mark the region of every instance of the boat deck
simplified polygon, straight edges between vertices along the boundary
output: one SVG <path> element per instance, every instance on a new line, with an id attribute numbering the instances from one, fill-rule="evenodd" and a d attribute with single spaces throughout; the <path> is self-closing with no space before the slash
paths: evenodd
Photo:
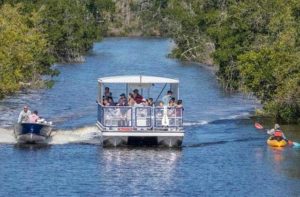
<path id="1" fill-rule="evenodd" d="M 102 141 L 104 146 L 113 146 L 126 145 L 130 141 L 134 139 L 153 139 L 154 142 L 159 145 L 165 145 L 169 147 L 180 146 L 182 142 L 184 135 L 182 120 L 182 108 L 168 107 L 167 114 L 164 114 L 162 107 L 131 107 L 111 106 L 105 107 L 98 103 L 98 117 L 97 126 L 102 134 Z M 168 120 L 168 125 L 163 125 L 163 116 L 167 116 Z"/>

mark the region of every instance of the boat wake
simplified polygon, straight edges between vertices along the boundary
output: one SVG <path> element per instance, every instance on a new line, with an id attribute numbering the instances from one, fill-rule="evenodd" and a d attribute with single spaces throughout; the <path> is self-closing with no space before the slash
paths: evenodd
<path id="1" fill-rule="evenodd" d="M 84 127 L 71 130 L 61 130 L 53 131 L 51 135 L 52 136 L 49 142 L 49 144 L 66 144 L 73 143 L 96 144 L 100 144 L 101 142 L 101 134 L 99 130 L 98 130 L 96 126 L 86 126 L 88 127 Z"/>
<path id="2" fill-rule="evenodd" d="M 15 144 L 16 142 L 16 141 L 13 130 L 12 129 L 0 128 L 0 144 Z"/>
<path id="3" fill-rule="evenodd" d="M 198 147 L 209 146 L 222 144 L 231 143 L 240 142 L 257 141 L 263 141 L 266 139 L 262 137 L 258 138 L 260 137 L 252 138 L 251 137 L 249 138 L 236 139 L 228 140 L 215 141 L 209 142 L 204 142 L 190 145 L 186 145 L 182 147 Z"/>
<path id="4" fill-rule="evenodd" d="M 209 122 L 204 120 L 199 120 L 201 121 L 197 121 L 185 122 L 184 121 L 183 126 L 189 127 L 190 126 L 196 126 L 209 124 Z"/>
<path id="5" fill-rule="evenodd" d="M 58 130 L 54 131 L 51 133 L 51 137 L 49 139 L 49 143 L 50 145 L 61 144 L 78 143 L 83 144 L 96 144 L 96 145 L 101 143 L 101 135 L 99 131 L 96 126 L 89 126 L 85 127 L 67 130 Z M 0 144 L 16 144 L 17 142 L 14 135 L 13 129 L 0 128 Z"/>
<path id="6" fill-rule="evenodd" d="M 231 115 L 226 117 L 222 117 L 218 119 L 208 120 L 190 121 L 185 121 L 183 124 L 183 126 L 188 127 L 196 127 L 211 124 L 221 124 L 237 120 L 240 120 L 249 119 L 251 115 L 249 112 L 245 112 L 240 114 L 235 115 Z"/>

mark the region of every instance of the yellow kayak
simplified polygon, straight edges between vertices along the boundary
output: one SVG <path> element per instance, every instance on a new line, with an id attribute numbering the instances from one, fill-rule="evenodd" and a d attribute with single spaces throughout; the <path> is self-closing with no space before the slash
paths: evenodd
<path id="1" fill-rule="evenodd" d="M 270 146 L 275 147 L 283 147 L 287 145 L 287 144 L 286 140 L 283 139 L 279 141 L 275 139 L 270 139 L 273 137 L 271 137 L 267 140 L 267 144 Z"/>

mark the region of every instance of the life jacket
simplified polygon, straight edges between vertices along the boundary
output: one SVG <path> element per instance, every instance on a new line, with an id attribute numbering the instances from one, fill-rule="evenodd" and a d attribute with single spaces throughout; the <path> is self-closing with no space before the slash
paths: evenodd
<path id="1" fill-rule="evenodd" d="M 274 133 L 274 136 L 277 137 L 283 137 L 283 135 L 281 131 L 280 130 L 276 130 Z"/>

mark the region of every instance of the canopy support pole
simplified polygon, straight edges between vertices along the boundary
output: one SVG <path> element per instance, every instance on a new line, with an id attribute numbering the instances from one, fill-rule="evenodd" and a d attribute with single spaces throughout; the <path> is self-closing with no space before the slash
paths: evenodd
<path id="1" fill-rule="evenodd" d="M 159 98 L 166 87 L 167 85 L 167 83 L 166 83 L 160 93 L 156 99 L 154 103 L 156 103 Z"/>

